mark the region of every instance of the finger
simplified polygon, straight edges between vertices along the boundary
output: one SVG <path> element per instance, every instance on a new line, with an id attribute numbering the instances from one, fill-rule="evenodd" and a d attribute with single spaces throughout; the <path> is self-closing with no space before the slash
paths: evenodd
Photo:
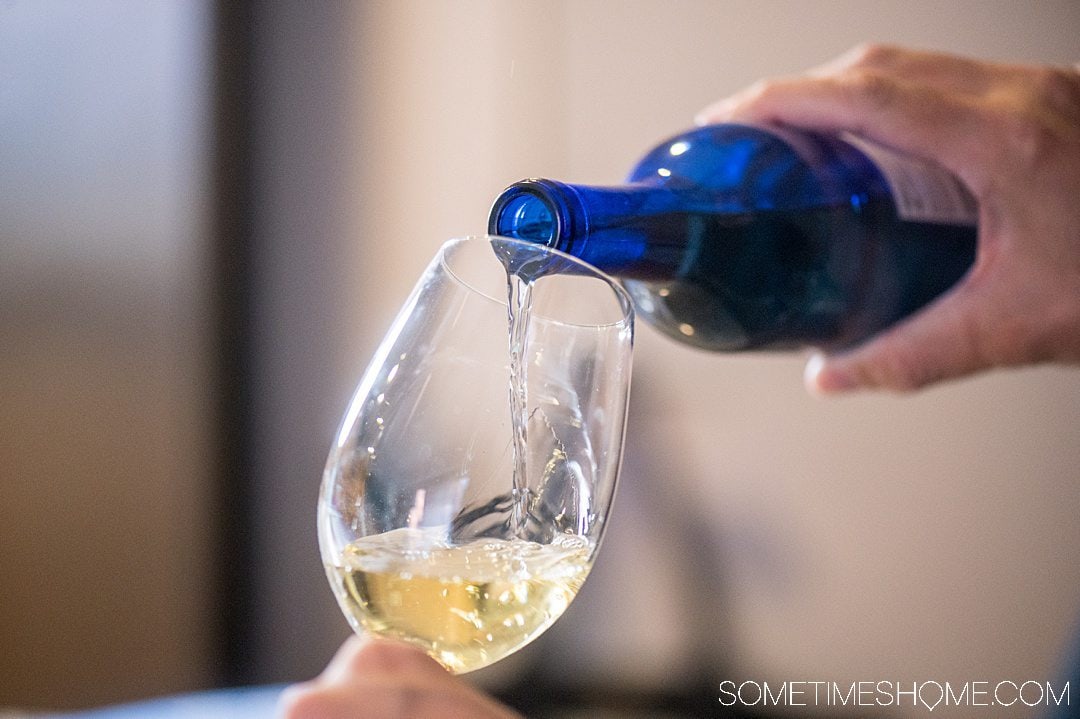
<path id="1" fill-rule="evenodd" d="M 476 698 L 455 687 L 445 687 L 439 682 L 417 681 L 416 677 L 399 677 L 391 675 L 381 675 L 374 677 L 366 677 L 354 683 L 327 682 L 320 679 L 286 688 L 279 697 L 277 708 L 277 719 L 426 719 L 430 718 L 447 719 L 493 717 L 483 697 Z"/>
<path id="2" fill-rule="evenodd" d="M 808 390 L 813 394 L 826 395 L 860 389 L 879 389 L 907 392 L 949 379 L 961 377 L 992 365 L 992 361 L 984 354 L 979 332 L 983 325 L 977 314 L 982 306 L 969 285 L 961 285 L 929 307 L 854 350 L 833 356 L 815 355 L 808 361 L 804 378 Z"/>
<path id="3" fill-rule="evenodd" d="M 836 76 L 781 79 L 760 83 L 741 93 L 706 109 L 698 119 L 704 123 L 734 121 L 780 124 L 833 133 L 848 131 L 916 156 L 932 158 L 959 176 L 975 191 L 989 184 L 980 169 L 988 164 L 982 157 L 994 151 L 984 140 L 988 119 L 969 99 L 941 92 L 932 87 L 907 83 L 873 70 Z"/>
<path id="4" fill-rule="evenodd" d="M 354 677 L 387 674 L 405 674 L 409 673 L 433 676 L 448 676 L 445 668 L 418 648 L 402 643 L 352 636 L 343 644 L 323 673 L 322 677 L 331 681 L 347 681 Z"/>
<path id="5" fill-rule="evenodd" d="M 279 697 L 275 716 L 279 719 L 425 719 L 523 719 L 517 713 L 461 681 L 448 678 L 445 682 L 427 682 L 384 676 L 354 684 L 335 684 L 317 681 L 287 687 Z"/>
<path id="6" fill-rule="evenodd" d="M 357 710 L 357 698 L 354 691 L 349 687 L 328 685 L 316 681 L 287 687 L 279 696 L 275 713 L 277 719 L 360 719 Z M 381 700 L 377 699 L 365 705 L 373 712 L 379 712 L 385 708 L 374 705 Z M 390 716 L 384 712 L 380 714 L 372 713 L 367 716 Z"/>
<path id="7" fill-rule="evenodd" d="M 983 93 L 1008 72 L 1009 68 L 1005 66 L 939 52 L 915 50 L 886 44 L 866 43 L 855 47 L 831 61 L 809 71 L 810 76 L 826 76 L 855 71 L 876 71 L 889 74 L 910 83 L 924 83 L 948 92 L 975 95 Z"/>

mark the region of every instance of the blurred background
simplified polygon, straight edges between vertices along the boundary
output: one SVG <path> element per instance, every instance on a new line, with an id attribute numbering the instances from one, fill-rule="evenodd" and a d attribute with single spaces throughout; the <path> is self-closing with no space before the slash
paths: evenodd
<path id="1" fill-rule="evenodd" d="M 208 687 L 298 680 L 317 673 L 348 631 L 324 579 L 314 531 L 315 501 L 326 451 L 354 384 L 419 273 L 445 238 L 484 232 L 488 204 L 504 186 L 527 175 L 616 183 L 645 149 L 689 125 L 697 109 L 764 76 L 798 72 L 870 39 L 1000 59 L 1065 64 L 1080 60 L 1080 5 L 1073 0 L 840 1 L 403 0 L 382 2 L 6 0 L 0 3 L 0 706 L 75 708 Z M 1080 370 L 1050 367 L 998 372 L 906 398 L 876 396 L 818 402 L 802 392 L 800 356 L 710 355 L 683 348 L 638 325 L 634 393 L 624 471 L 615 516 L 593 576 L 565 618 L 529 649 L 474 678 L 509 696 L 525 683 L 564 697 L 600 696 L 713 707 L 720 680 L 1053 680 L 1080 615 Z"/>

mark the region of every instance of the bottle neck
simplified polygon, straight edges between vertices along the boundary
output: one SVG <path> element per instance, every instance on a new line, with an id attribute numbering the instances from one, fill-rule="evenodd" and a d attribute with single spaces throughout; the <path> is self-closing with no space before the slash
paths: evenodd
<path id="1" fill-rule="evenodd" d="M 665 188 L 640 184 L 611 187 L 576 185 L 544 179 L 530 179 L 513 184 L 497 198 L 490 213 L 488 230 L 491 234 L 543 244 L 576 257 L 608 273 L 619 277 L 641 279 L 663 279 L 675 275 L 685 244 L 685 237 L 669 237 L 672 215 L 680 211 L 683 201 L 673 192 Z"/>
<path id="2" fill-rule="evenodd" d="M 574 221 L 574 215 L 581 215 L 581 210 L 575 196 L 566 184 L 546 179 L 528 179 L 512 184 L 497 198 L 490 212 L 488 230 L 490 234 L 537 243 L 565 251 L 563 246 L 573 233 Z"/>

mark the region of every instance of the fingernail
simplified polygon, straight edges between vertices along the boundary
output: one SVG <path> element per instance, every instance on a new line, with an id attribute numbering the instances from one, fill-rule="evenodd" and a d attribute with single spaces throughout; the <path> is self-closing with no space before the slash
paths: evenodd
<path id="1" fill-rule="evenodd" d="M 824 354 L 815 353 L 808 359 L 804 372 L 804 384 L 810 393 L 820 396 L 844 392 L 857 388 L 858 383 L 853 373 L 841 366 L 829 363 Z"/>

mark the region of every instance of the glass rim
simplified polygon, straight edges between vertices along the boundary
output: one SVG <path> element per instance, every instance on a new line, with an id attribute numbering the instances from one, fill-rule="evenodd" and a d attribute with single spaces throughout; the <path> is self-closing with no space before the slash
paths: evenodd
<path id="1" fill-rule="evenodd" d="M 584 274 L 603 281 L 612 289 L 623 316 L 619 320 L 608 322 L 576 322 L 563 320 L 542 314 L 534 314 L 532 320 L 571 327 L 588 327 L 598 329 L 625 326 L 632 328 L 634 323 L 635 310 L 628 292 L 616 279 L 594 266 L 572 255 L 546 245 L 498 235 L 468 235 L 449 239 L 440 246 L 438 253 L 438 264 L 458 283 L 484 299 L 508 308 L 509 304 L 507 296 L 496 297 L 478 287 L 453 269 L 447 261 L 448 251 L 454 247 L 467 243 L 476 244 L 483 241 L 489 244 L 496 241 L 550 255 L 570 263 L 584 270 Z"/>

